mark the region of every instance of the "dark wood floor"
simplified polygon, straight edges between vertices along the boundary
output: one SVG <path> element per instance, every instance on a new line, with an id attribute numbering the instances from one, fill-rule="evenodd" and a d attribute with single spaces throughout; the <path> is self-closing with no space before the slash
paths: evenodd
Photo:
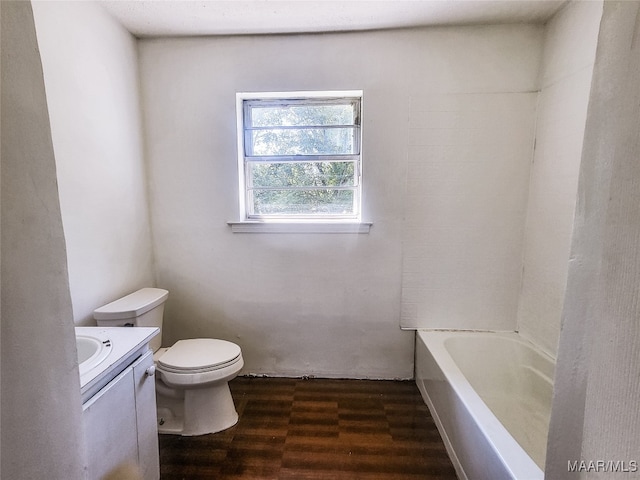
<path id="1" fill-rule="evenodd" d="M 224 432 L 196 437 L 160 435 L 161 480 L 189 479 L 296 479 L 366 480 L 457 479 L 439 434 L 414 382 L 392 381 L 261 378 L 238 377 L 229 383 L 240 418 L 238 424 Z"/>

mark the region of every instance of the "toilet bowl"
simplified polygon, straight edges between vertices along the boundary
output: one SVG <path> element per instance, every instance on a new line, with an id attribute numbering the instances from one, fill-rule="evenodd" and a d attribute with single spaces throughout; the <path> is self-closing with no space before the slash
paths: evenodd
<path id="1" fill-rule="evenodd" d="M 238 415 L 227 383 L 240 372 L 244 364 L 240 347 L 229 341 L 207 338 L 186 339 L 177 341 L 173 346 L 161 348 L 162 322 L 164 306 L 169 291 L 153 288 L 144 288 L 93 311 L 98 326 L 155 326 L 160 328 L 160 333 L 150 345 L 153 350 L 156 375 L 156 399 L 158 423 L 158 432 L 192 436 L 218 432 L 237 424 Z"/>
<path id="2" fill-rule="evenodd" d="M 156 367 L 156 399 L 158 411 L 158 432 L 163 433 L 171 433 L 185 435 L 199 435 L 221 431 L 236 424 L 238 417 L 228 385 L 228 381 L 235 377 L 243 366 L 243 362 L 240 347 L 228 341 L 204 338 L 181 340 L 169 348 L 160 349 L 154 356 Z"/>

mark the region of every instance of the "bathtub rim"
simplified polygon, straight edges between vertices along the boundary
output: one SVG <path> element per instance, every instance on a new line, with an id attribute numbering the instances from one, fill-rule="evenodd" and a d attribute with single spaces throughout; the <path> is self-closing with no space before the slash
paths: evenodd
<path id="1" fill-rule="evenodd" d="M 456 396 L 478 424 L 491 449 L 504 467 L 514 479 L 544 480 L 544 469 L 541 469 L 513 437 L 473 388 L 450 354 L 445 345 L 445 340 L 452 337 L 473 337 L 486 336 L 492 338 L 500 337 L 523 344 L 555 363 L 555 359 L 549 354 L 515 331 L 462 330 L 440 329 L 415 329 L 416 352 L 418 347 L 417 342 L 421 341 L 432 357 Z M 440 414 L 434 406 L 426 389 L 418 381 L 418 386 L 433 416 L 458 475 L 463 479 L 468 479 L 452 443 L 439 417 Z M 419 367 L 416 360 L 415 368 L 417 381 L 418 379 L 417 371 Z"/>

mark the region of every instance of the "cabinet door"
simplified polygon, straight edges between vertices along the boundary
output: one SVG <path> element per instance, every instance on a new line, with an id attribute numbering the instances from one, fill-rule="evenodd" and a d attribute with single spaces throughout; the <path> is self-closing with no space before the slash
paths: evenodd
<path id="1" fill-rule="evenodd" d="M 87 479 L 92 480 L 99 480 L 116 465 L 126 462 L 135 464 L 138 459 L 135 398 L 134 391 L 134 377 L 132 369 L 128 368 L 113 380 L 83 405 L 83 419 L 87 461 Z"/>
<path id="2" fill-rule="evenodd" d="M 159 455 L 155 387 L 155 372 L 152 351 L 149 351 L 133 364 L 135 388 L 136 412 L 136 420 L 138 436 L 138 464 L 144 480 L 159 480 Z"/>

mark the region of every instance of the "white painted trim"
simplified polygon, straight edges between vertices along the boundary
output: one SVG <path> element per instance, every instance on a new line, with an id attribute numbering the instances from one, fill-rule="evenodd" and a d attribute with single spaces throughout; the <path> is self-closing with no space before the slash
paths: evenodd
<path id="1" fill-rule="evenodd" d="M 363 90 L 339 90 L 335 91 L 331 90 L 327 90 L 323 91 L 284 91 L 276 92 L 272 91 L 262 92 L 236 92 L 237 101 L 257 99 L 285 99 L 308 98 L 327 98 L 358 97 L 362 98 L 363 94 Z"/>
<path id="2" fill-rule="evenodd" d="M 233 233 L 304 233 L 341 234 L 345 233 L 350 234 L 368 234 L 372 225 L 370 222 L 263 222 L 242 221 L 238 222 L 227 222 L 231 228 Z"/>

